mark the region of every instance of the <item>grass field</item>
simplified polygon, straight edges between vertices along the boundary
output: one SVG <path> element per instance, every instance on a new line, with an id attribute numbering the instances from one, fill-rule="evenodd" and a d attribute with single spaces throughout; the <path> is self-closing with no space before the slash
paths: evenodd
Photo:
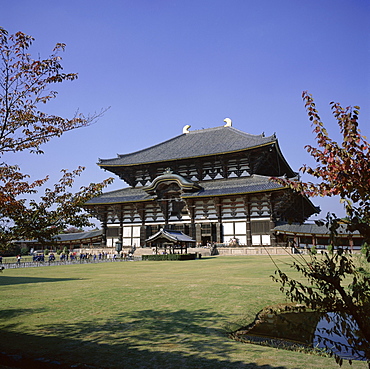
<path id="1" fill-rule="evenodd" d="M 47 358 L 69 364 L 83 363 L 101 368 L 249 368 L 277 369 L 338 368 L 333 359 L 329 358 L 232 341 L 226 336 L 225 327 L 234 327 L 253 320 L 256 313 L 265 306 L 286 301 L 276 285 L 269 276 L 274 272 L 274 267 L 269 258 L 264 256 L 244 257 L 218 257 L 204 258 L 192 261 L 156 262 L 126 262 L 59 266 L 5 270 L 0 277 L 1 308 L 0 313 L 0 351 L 27 356 Z M 352 366 L 345 362 L 344 368 L 367 368 L 366 363 L 355 362 Z M 287 257 L 276 256 L 275 260 L 281 262 L 288 261 Z"/>

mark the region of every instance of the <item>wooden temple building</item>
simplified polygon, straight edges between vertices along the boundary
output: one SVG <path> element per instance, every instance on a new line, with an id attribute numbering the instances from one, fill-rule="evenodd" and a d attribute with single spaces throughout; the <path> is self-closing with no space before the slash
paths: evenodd
<path id="1" fill-rule="evenodd" d="M 318 249 L 326 249 L 331 242 L 331 238 L 330 231 L 326 225 L 320 225 L 313 223 L 306 223 L 304 224 L 281 224 L 276 226 L 274 230 L 277 239 L 280 244 L 285 245 L 293 246 L 298 249 L 310 249 L 315 246 Z M 336 231 L 336 244 L 343 248 L 347 248 L 353 251 L 360 250 L 364 242 L 364 237 L 357 231 L 349 232 L 346 226 L 342 223 Z"/>
<path id="2" fill-rule="evenodd" d="M 146 241 L 162 229 L 179 231 L 193 239 L 197 245 L 218 244 L 248 246 L 276 246 L 276 239 L 274 229 L 277 225 L 289 222 L 303 222 L 313 214 L 320 210 L 308 199 L 270 180 L 271 176 L 293 178 L 297 176 L 285 159 L 281 151 L 275 134 L 270 136 L 249 134 L 234 128 L 230 119 L 226 118 L 225 125 L 213 128 L 191 131 L 189 126 L 184 127 L 182 134 L 163 142 L 142 150 L 108 159 L 100 159 L 98 165 L 116 175 L 128 185 L 122 189 L 105 193 L 86 202 L 86 209 L 102 222 L 102 246 L 114 247 L 117 241 L 124 246 L 142 247 L 149 246 Z"/>
<path id="3" fill-rule="evenodd" d="M 181 254 L 187 253 L 187 249 L 189 245 L 194 244 L 196 241 L 189 236 L 179 231 L 160 229 L 157 233 L 150 237 L 146 242 L 149 247 L 153 244 L 155 248 L 155 253 L 158 254 L 158 244 L 164 249 L 164 253 L 168 253 L 172 254 L 177 252 Z"/>

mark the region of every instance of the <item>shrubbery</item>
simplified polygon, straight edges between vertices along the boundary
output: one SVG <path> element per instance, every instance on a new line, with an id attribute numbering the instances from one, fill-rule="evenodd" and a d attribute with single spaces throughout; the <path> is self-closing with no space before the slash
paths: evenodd
<path id="1" fill-rule="evenodd" d="M 197 255 L 195 254 L 167 254 L 163 255 L 144 255 L 142 256 L 142 260 L 155 261 L 165 261 L 184 260 L 195 260 Z"/>

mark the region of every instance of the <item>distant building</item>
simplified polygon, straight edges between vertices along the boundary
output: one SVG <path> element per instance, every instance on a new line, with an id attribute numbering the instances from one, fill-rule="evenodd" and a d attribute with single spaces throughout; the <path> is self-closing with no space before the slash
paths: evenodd
<path id="1" fill-rule="evenodd" d="M 100 159 L 98 166 L 118 176 L 129 186 L 115 191 L 104 193 L 86 203 L 86 209 L 102 222 L 102 244 L 113 248 L 117 241 L 122 242 L 123 246 L 146 246 L 146 241 L 161 229 L 180 231 L 194 239 L 197 245 L 206 245 L 211 243 L 253 246 L 276 246 L 274 228 L 279 224 L 290 222 L 303 222 L 313 214 L 320 211 L 308 198 L 297 193 L 270 180 L 271 176 L 293 178 L 297 176 L 282 155 L 276 136 L 252 135 L 233 128 L 229 119 L 225 119 L 226 125 L 219 127 L 193 131 L 189 131 L 190 126 L 186 126 L 180 135 L 146 149 L 108 159 Z"/>
<path id="2" fill-rule="evenodd" d="M 298 248 L 310 248 L 315 247 L 319 249 L 326 249 L 331 242 L 330 235 L 330 230 L 324 225 L 311 224 L 307 223 L 305 224 L 284 224 L 276 226 L 274 230 L 278 241 L 280 244 L 287 245 Z M 353 250 L 359 250 L 363 244 L 365 238 L 357 231 L 353 232 L 349 232 L 344 224 L 337 229 L 336 242 L 337 246 L 339 246 Z"/>
<path id="3" fill-rule="evenodd" d="M 80 248 L 92 248 L 97 246 L 101 244 L 102 234 L 102 230 L 93 230 L 91 231 L 79 232 L 60 234 L 54 237 L 54 241 L 56 245 L 59 249 L 63 249 L 65 247 L 70 250 Z"/>
<path id="4" fill-rule="evenodd" d="M 15 241 L 12 243 L 20 248 L 26 246 L 29 250 L 32 249 L 58 249 L 62 250 L 66 246 L 68 250 L 79 248 L 92 248 L 101 245 L 102 235 L 102 230 L 92 230 L 92 231 L 65 233 L 59 234 L 55 236 L 47 243 L 42 243 L 36 239 L 34 240 L 21 240 Z"/>

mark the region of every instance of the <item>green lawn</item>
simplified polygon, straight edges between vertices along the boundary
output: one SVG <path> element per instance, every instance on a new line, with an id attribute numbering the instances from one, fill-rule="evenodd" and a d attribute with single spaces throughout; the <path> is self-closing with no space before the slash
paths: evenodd
<path id="1" fill-rule="evenodd" d="M 285 301 L 278 287 L 269 277 L 274 271 L 274 266 L 268 257 L 260 256 L 244 257 L 216 257 L 200 259 L 193 261 L 153 262 L 126 262 L 59 266 L 5 270 L 0 277 L 1 308 L 0 313 L 0 351 L 53 359 L 68 363 L 84 363 L 101 368 L 259 368 L 267 369 L 326 368 L 338 368 L 333 359 L 256 345 L 244 344 L 230 340 L 225 333 L 225 327 L 236 327 L 244 322 L 251 322 L 257 312 L 265 306 Z M 280 262 L 289 261 L 287 257 L 275 256 L 275 260 Z M 366 368 L 366 364 L 356 362 L 352 368 Z M 345 362 L 344 368 L 351 367 Z"/>

